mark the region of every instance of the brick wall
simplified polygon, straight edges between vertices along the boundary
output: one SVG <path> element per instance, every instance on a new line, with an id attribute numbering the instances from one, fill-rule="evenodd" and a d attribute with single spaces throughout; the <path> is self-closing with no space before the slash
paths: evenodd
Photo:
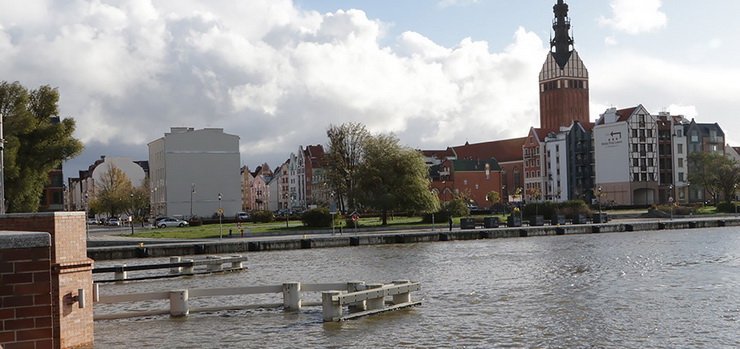
<path id="1" fill-rule="evenodd" d="M 51 236 L 50 262 L 51 274 L 51 299 L 53 316 L 52 325 L 54 341 L 54 348 L 76 348 L 93 345 L 93 338 L 92 277 L 91 273 L 93 261 L 86 256 L 86 240 L 85 217 L 84 212 L 52 212 L 50 213 L 14 214 L 0 216 L 0 230 L 48 232 Z M 78 295 L 78 289 L 83 289 L 88 302 L 85 308 L 79 308 L 79 303 L 75 302 L 74 297 Z"/>
<path id="2" fill-rule="evenodd" d="M 32 233 L 0 232 L 0 346 L 6 349 L 19 348 L 51 348 L 53 343 L 52 310 L 52 299 L 50 245 L 50 235 L 46 233 Z"/>

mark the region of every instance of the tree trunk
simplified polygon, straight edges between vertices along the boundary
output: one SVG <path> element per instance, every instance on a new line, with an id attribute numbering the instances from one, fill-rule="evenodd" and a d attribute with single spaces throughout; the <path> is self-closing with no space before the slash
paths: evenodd
<path id="1" fill-rule="evenodd" d="M 387 224 L 387 213 L 388 213 L 387 209 L 383 209 L 382 212 L 382 216 L 381 214 L 382 220 L 382 226 L 386 226 Z"/>

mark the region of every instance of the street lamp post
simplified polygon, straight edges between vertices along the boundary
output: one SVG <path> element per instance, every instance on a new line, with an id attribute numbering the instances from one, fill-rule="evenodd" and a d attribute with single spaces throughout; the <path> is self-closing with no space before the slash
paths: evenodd
<path id="1" fill-rule="evenodd" d="M 673 207 L 674 203 L 673 192 L 673 185 L 670 185 L 669 188 L 669 199 L 668 199 L 670 207 L 670 218 L 672 221 L 673 217 Z"/>
<path id="2" fill-rule="evenodd" d="M 88 213 L 88 202 L 89 198 L 88 197 L 88 193 L 85 193 L 84 196 L 83 208 L 85 212 L 86 232 L 86 239 L 89 240 L 89 232 Z"/>
<path id="3" fill-rule="evenodd" d="M 223 212 L 221 203 L 222 201 L 222 195 L 220 192 L 218 195 L 219 209 L 218 208 L 219 223 L 219 239 L 222 239 L 223 235 L 222 228 L 222 220 Z"/>
<path id="4" fill-rule="evenodd" d="M 601 205 L 602 187 L 600 185 L 598 188 L 598 198 L 599 214 L 601 215 L 602 212 Z"/>
<path id="5" fill-rule="evenodd" d="M 193 200 L 195 192 L 195 184 L 193 183 L 191 184 L 190 199 L 190 205 L 189 220 L 192 220 L 193 214 Z"/>
<path id="6" fill-rule="evenodd" d="M 736 202 L 734 204 L 735 210 L 735 214 L 737 217 L 738 213 L 738 203 Z M 732 187 L 734 188 L 733 195 L 736 195 L 737 191 L 738 184 L 737 183 Z"/>
<path id="7" fill-rule="evenodd" d="M 134 196 L 134 194 L 132 193 L 130 194 L 132 207 L 131 208 L 131 214 L 129 218 L 129 222 L 131 227 L 131 235 L 135 234 L 134 233 L 134 224 L 133 219 L 135 207 Z"/>

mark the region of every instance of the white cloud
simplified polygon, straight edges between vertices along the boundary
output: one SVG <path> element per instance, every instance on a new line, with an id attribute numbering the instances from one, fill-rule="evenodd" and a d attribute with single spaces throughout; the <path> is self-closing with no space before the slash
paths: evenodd
<path id="1" fill-rule="evenodd" d="M 613 12 L 613 18 L 601 18 L 600 23 L 629 34 L 638 34 L 652 31 L 663 28 L 667 25 L 668 19 L 666 14 L 660 11 L 662 4 L 662 0 L 612 0 L 610 5 Z"/>
<path id="2" fill-rule="evenodd" d="M 75 117 L 78 127 L 76 136 L 86 143 L 86 158 L 97 159 L 104 149 L 141 149 L 139 154 L 105 154 L 147 157 L 146 143 L 160 137 L 173 126 L 223 127 L 227 133 L 240 135 L 243 163 L 255 164 L 267 161 L 276 166 L 301 145 L 326 143 L 325 130 L 331 124 L 359 121 L 375 132 L 393 132 L 411 146 L 440 147 L 469 140 L 480 141 L 520 135 L 538 119 L 536 78 L 547 50 L 538 36 L 519 28 L 505 52 L 491 54 L 486 42 L 467 39 L 448 49 L 413 31 L 400 35 L 390 47 L 382 46 L 385 24 L 356 9 L 325 14 L 299 10 L 288 0 L 223 1 L 211 4 L 193 0 L 175 1 L 129 0 L 114 1 L 84 0 L 69 2 L 39 3 L 41 13 L 56 13 L 47 25 L 27 17 L 28 25 L 6 14 L 10 4 L 0 4 L 0 77 L 32 87 L 47 84 L 60 87 L 62 115 Z"/>

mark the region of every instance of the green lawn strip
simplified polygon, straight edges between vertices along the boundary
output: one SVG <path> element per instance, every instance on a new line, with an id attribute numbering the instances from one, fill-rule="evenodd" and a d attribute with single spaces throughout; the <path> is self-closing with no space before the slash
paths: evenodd
<path id="1" fill-rule="evenodd" d="M 241 237 L 241 233 L 240 229 L 245 229 L 245 237 L 252 233 L 281 232 L 294 232 L 324 230 L 330 230 L 332 227 L 318 228 L 307 228 L 298 220 L 290 220 L 288 228 L 285 221 L 277 221 L 270 223 L 242 223 L 242 227 L 238 229 L 236 223 L 223 224 L 220 233 L 218 224 L 207 225 L 195 227 L 186 227 L 182 228 L 176 227 L 160 229 L 143 230 L 137 231 L 134 235 L 123 233 L 118 236 L 146 238 L 179 239 L 197 239 L 218 238 L 221 234 L 225 237 L 227 237 L 231 228 L 233 236 Z M 420 217 L 404 217 L 397 217 L 389 218 L 387 227 L 398 227 L 419 225 L 423 224 Z M 363 228 L 372 227 L 382 227 L 380 219 L 376 217 L 374 218 L 361 218 L 357 226 Z M 346 229 L 355 228 L 352 226 L 348 228 L 344 222 L 337 221 L 336 229 L 341 228 Z"/>

